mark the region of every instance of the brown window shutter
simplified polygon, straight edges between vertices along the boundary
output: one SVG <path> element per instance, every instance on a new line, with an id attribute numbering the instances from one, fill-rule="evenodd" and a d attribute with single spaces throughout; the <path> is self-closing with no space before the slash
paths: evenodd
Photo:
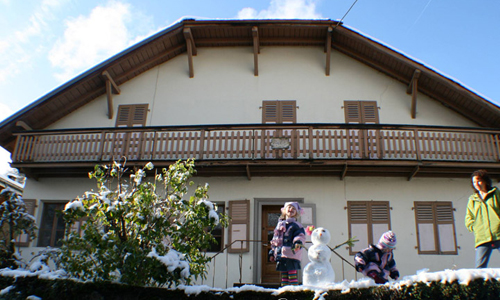
<path id="1" fill-rule="evenodd" d="M 371 220 L 375 223 L 390 223 L 390 210 L 389 203 L 387 202 L 372 202 L 371 205 Z"/>
<path id="2" fill-rule="evenodd" d="M 24 202 L 26 207 L 27 213 L 34 217 L 35 214 L 36 204 L 36 200 L 32 199 L 23 199 Z M 28 247 L 29 245 L 29 237 L 28 235 L 23 233 L 19 235 L 16 239 L 16 245 L 20 247 Z"/>
<path id="3" fill-rule="evenodd" d="M 435 225 L 436 221 L 434 211 L 434 207 L 432 202 L 423 202 L 415 201 L 414 204 L 415 214 L 415 218 L 417 233 L 417 245 L 419 254 L 438 254 L 439 251 L 437 247 L 436 240 L 436 232 Z"/>
<path id="4" fill-rule="evenodd" d="M 360 241 L 353 246 L 349 248 L 350 256 L 365 248 L 370 244 L 377 243 L 381 234 L 390 229 L 390 207 L 388 201 L 348 201 L 348 212 L 349 238 L 353 238 L 355 237 Z"/>
<path id="5" fill-rule="evenodd" d="M 118 109 L 117 117 L 116 122 L 116 127 L 130 126 L 129 125 L 130 113 L 132 109 L 132 107 L 128 105 L 120 105 Z"/>
<path id="6" fill-rule="evenodd" d="M 292 123 L 296 123 L 296 100 L 289 100 L 277 101 L 267 100 L 263 101 L 262 110 L 262 122 L 265 124 L 273 124 Z"/>
<path id="7" fill-rule="evenodd" d="M 362 123 L 373 123 L 377 124 L 379 123 L 379 119 L 377 103 L 376 101 L 360 101 L 360 106 L 362 114 Z"/>
<path id="8" fill-rule="evenodd" d="M 379 117 L 377 103 L 376 101 L 344 101 L 344 105 L 345 121 L 347 123 L 362 123 L 360 124 L 368 123 L 372 123 L 379 124 Z"/>
<path id="9" fill-rule="evenodd" d="M 281 117 L 279 123 L 296 123 L 296 101 L 280 101 L 280 113 Z"/>
<path id="10" fill-rule="evenodd" d="M 345 121 L 347 123 L 362 123 L 362 120 L 360 106 L 359 101 L 344 101 L 344 105 Z"/>
<path id="11" fill-rule="evenodd" d="M 250 200 L 233 200 L 229 202 L 229 215 L 230 219 L 229 226 L 229 245 L 228 252 L 231 253 L 249 252 L 249 242 L 239 242 L 242 240 L 249 240 L 250 212 Z"/>
<path id="12" fill-rule="evenodd" d="M 449 254 L 456 255 L 457 253 L 456 235 L 454 223 L 454 218 L 453 211 L 452 202 L 437 202 L 433 204 L 435 205 L 437 228 L 437 234 L 440 254 Z"/>
<path id="13" fill-rule="evenodd" d="M 266 124 L 269 123 L 278 123 L 279 121 L 278 106 L 278 101 L 263 101 L 262 112 L 262 123 Z"/>
<path id="14" fill-rule="evenodd" d="M 147 117 L 148 108 L 148 104 L 138 104 L 134 105 L 119 105 L 116 122 L 116 127 L 126 127 L 141 126 L 145 126 Z"/>
<path id="15" fill-rule="evenodd" d="M 353 246 L 349 247 L 349 251 L 350 255 L 353 255 L 367 246 L 369 242 L 369 237 L 370 235 L 368 231 L 370 227 L 369 220 L 368 203 L 365 201 L 348 201 L 348 222 L 349 238 L 353 238 L 355 237 L 360 241 Z"/>
<path id="16" fill-rule="evenodd" d="M 361 201 L 349 201 L 348 204 L 348 209 L 349 221 L 353 223 L 367 223 L 368 221 L 368 206 L 367 202 Z"/>

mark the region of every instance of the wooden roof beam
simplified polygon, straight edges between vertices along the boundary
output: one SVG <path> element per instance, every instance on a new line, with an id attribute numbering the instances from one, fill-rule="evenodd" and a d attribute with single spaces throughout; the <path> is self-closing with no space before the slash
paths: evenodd
<path id="1" fill-rule="evenodd" d="M 344 180 L 344 179 L 346 176 L 348 170 L 348 166 L 347 161 L 346 161 L 343 168 L 342 172 L 340 176 L 340 180 Z"/>
<path id="2" fill-rule="evenodd" d="M 116 94 L 120 94 L 121 92 L 121 91 L 119 87 L 115 81 L 113 79 L 107 70 L 106 70 L 102 72 L 102 74 L 105 78 L 105 79 L 110 81 L 114 90 L 115 95 Z"/>
<path id="3" fill-rule="evenodd" d="M 419 69 L 415 69 L 415 70 L 408 86 L 407 89 L 406 93 L 412 95 L 411 108 L 411 115 L 412 119 L 415 119 L 416 117 L 417 94 L 418 92 L 418 80 L 421 75 L 421 71 Z"/>
<path id="4" fill-rule="evenodd" d="M 246 168 L 246 174 L 249 181 L 251 180 L 251 174 L 250 167 L 247 163 Z"/>
<path id="5" fill-rule="evenodd" d="M 412 172 L 408 178 L 408 181 L 412 181 L 411 180 L 415 175 L 416 177 L 416 175 L 420 169 L 420 165 L 417 165 Z"/>
<path id="6" fill-rule="evenodd" d="M 193 59 L 192 57 L 197 55 L 197 50 L 195 45 L 193 36 L 191 30 L 191 28 L 184 28 L 183 32 L 186 42 L 188 57 L 189 73 L 189 77 L 193 79 L 194 75 Z"/>
<path id="7" fill-rule="evenodd" d="M 258 28 L 259 27 L 256 26 L 252 27 L 253 44 L 254 60 L 254 76 L 258 76 L 258 55 L 260 52 L 260 46 L 259 39 Z"/>
<path id="8" fill-rule="evenodd" d="M 330 27 L 328 27 L 326 41 L 325 47 L 326 57 L 326 64 L 325 75 L 328 76 L 330 75 L 330 65 L 331 53 L 331 49 L 332 35 L 333 29 L 330 25 Z"/>
<path id="9" fill-rule="evenodd" d="M 20 127 L 27 131 L 29 131 L 33 130 L 27 123 L 21 120 L 20 120 L 16 122 L 16 126 Z"/>
<path id="10" fill-rule="evenodd" d="M 106 93 L 107 97 L 108 111 L 108 119 L 112 119 L 114 114 L 113 107 L 113 103 L 112 99 L 113 89 L 116 94 L 120 94 L 121 92 L 118 86 L 111 76 L 108 71 L 106 71 L 106 70 L 102 72 L 102 74 L 105 78 Z"/>

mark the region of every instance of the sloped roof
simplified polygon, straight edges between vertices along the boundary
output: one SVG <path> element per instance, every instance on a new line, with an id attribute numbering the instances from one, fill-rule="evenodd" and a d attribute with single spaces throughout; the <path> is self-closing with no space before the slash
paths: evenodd
<path id="1" fill-rule="evenodd" d="M 500 128 L 500 108 L 483 97 L 459 83 L 443 75 L 415 60 L 343 25 L 337 21 L 327 20 L 199 20 L 185 19 L 112 57 L 49 93 L 0 123 L 0 145 L 12 152 L 14 140 L 13 132 L 21 130 L 16 124 L 19 120 L 36 130 L 43 129 L 100 96 L 106 94 L 105 79 L 103 72 L 107 72 L 118 86 L 140 74 L 187 51 L 186 34 L 188 28 L 195 47 L 254 46 L 253 30 L 258 29 L 259 46 L 312 46 L 325 47 L 330 39 L 332 48 L 408 85 L 417 69 L 421 72 L 418 81 L 418 91 L 440 102 L 483 127 Z M 331 39 L 327 38 L 331 31 Z M 333 61 L 332 69 L 336 68 Z"/>

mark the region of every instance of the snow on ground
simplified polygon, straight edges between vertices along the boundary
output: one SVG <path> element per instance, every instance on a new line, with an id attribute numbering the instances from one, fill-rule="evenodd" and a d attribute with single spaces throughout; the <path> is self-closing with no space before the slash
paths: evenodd
<path id="1" fill-rule="evenodd" d="M 227 289 L 213 288 L 206 285 L 190 286 L 181 285 L 177 287 L 189 295 L 196 295 L 205 292 L 222 293 L 226 292 L 231 293 L 236 293 L 246 291 L 265 292 L 277 295 L 286 292 L 315 291 L 315 299 L 323 299 L 323 295 L 329 290 L 340 290 L 344 293 L 348 293 L 352 289 L 365 288 L 379 286 L 371 279 L 367 278 L 363 278 L 356 281 L 349 282 L 346 280 L 325 286 L 306 286 L 302 285 L 294 286 L 287 286 L 276 289 L 270 289 L 252 285 L 245 285 Z M 500 268 L 489 268 L 485 269 L 470 269 L 448 270 L 433 272 L 428 272 L 428 268 L 419 271 L 414 275 L 405 276 L 398 280 L 389 282 L 385 284 L 386 287 L 397 289 L 402 286 L 406 286 L 422 282 L 426 283 L 435 282 L 447 283 L 457 281 L 461 284 L 467 285 L 473 280 L 482 278 L 486 280 L 494 279 L 500 281 Z M 40 278 L 51 279 L 64 278 L 64 272 L 58 271 L 41 271 L 33 272 L 26 270 L 12 270 L 7 268 L 0 270 L 0 276 L 22 277 L 33 276 L 39 276 Z M 0 295 L 7 293 L 13 287 L 7 287 L 0 291 Z"/>

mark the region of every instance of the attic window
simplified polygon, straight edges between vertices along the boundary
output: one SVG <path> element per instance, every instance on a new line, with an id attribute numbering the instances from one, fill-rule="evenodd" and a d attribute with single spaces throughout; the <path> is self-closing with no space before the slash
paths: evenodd
<path id="1" fill-rule="evenodd" d="M 148 104 L 138 104 L 134 105 L 119 105 L 116 122 L 116 127 L 124 127 L 145 126 L 146 124 L 147 115 L 148 109 Z"/>

